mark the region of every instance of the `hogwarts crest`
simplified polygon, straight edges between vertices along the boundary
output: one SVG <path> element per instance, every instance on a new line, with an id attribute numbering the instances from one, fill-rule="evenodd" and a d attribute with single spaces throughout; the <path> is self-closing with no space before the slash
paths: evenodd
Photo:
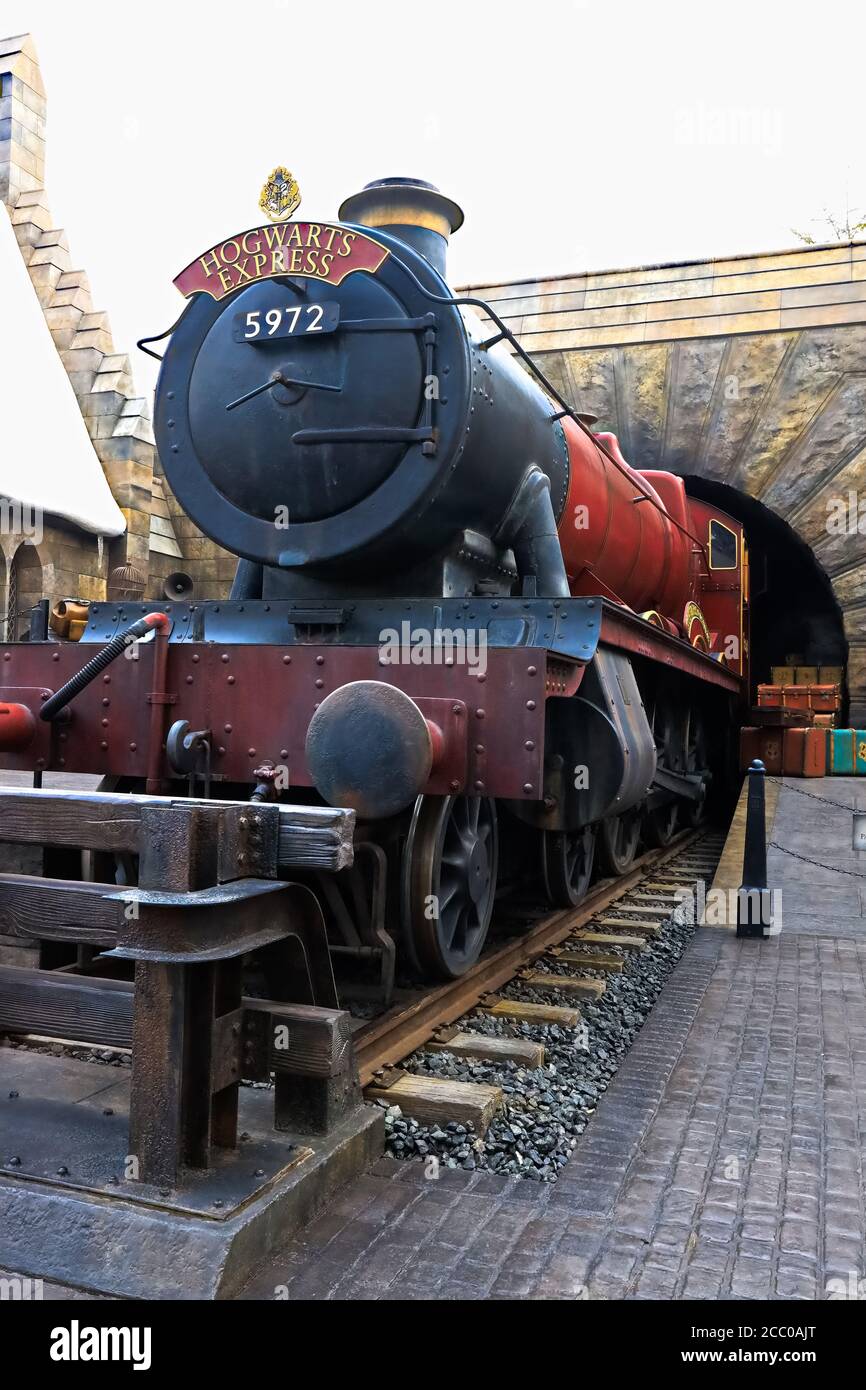
<path id="1" fill-rule="evenodd" d="M 301 199 L 299 186 L 291 172 L 281 166 L 276 166 L 262 189 L 258 205 L 272 221 L 281 221 L 289 218 L 300 205 Z"/>

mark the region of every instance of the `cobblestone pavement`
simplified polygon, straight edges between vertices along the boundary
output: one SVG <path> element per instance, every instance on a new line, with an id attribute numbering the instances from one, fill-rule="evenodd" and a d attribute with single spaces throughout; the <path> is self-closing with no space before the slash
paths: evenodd
<path id="1" fill-rule="evenodd" d="M 852 1287 L 866 1276 L 864 1216 L 866 1141 L 866 924 L 862 919 L 864 881 L 834 872 L 866 873 L 851 845 L 851 811 L 811 803 L 783 786 L 771 837 L 826 866 L 818 869 L 779 851 L 770 851 L 770 881 L 783 892 L 783 933 L 766 941 L 740 940 L 725 927 L 700 928 L 556 1185 L 443 1169 L 437 1181 L 425 1178 L 422 1163 L 382 1160 L 372 1172 L 355 1182 L 250 1283 L 246 1297 L 291 1299 L 692 1298 L 822 1299 L 834 1278 Z M 851 778 L 805 783 L 807 789 L 855 808 L 866 789 Z"/>

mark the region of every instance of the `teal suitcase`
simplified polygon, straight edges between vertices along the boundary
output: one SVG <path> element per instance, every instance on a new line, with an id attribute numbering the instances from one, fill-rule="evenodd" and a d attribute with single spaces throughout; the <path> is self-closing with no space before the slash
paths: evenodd
<path id="1" fill-rule="evenodd" d="M 849 729 L 827 729 L 828 744 L 827 753 L 827 771 L 829 775 L 855 775 L 856 767 L 856 731 Z"/>

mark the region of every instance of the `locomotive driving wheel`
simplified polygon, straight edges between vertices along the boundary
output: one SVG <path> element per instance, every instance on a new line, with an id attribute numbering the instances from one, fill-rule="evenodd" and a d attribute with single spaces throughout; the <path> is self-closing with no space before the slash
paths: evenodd
<path id="1" fill-rule="evenodd" d="M 450 796 L 442 797 L 419 796 L 414 809 L 402 862 L 403 935 L 418 971 L 444 979 L 458 978 L 477 960 L 486 939 L 494 904 L 498 858 L 498 834 L 495 801 L 484 797 Z"/>
<path id="2" fill-rule="evenodd" d="M 681 740 L 678 736 L 675 709 L 671 695 L 662 689 L 657 695 L 652 712 L 652 726 L 658 765 L 673 771 L 682 771 Z M 644 820 L 643 835 L 647 845 L 661 848 L 670 844 L 676 832 L 679 816 L 679 803 L 673 799 L 667 803 L 648 812 Z"/>
<path id="3" fill-rule="evenodd" d="M 686 757 L 686 773 L 693 775 L 707 772 L 709 759 L 707 734 L 703 716 L 699 710 L 693 708 L 688 711 L 685 743 Z M 690 828 L 697 828 L 706 817 L 706 794 L 707 784 L 705 779 L 700 799 L 683 807 L 681 813 L 685 824 Z"/>
<path id="4" fill-rule="evenodd" d="M 591 877 L 595 856 L 596 826 L 587 826 L 574 833 L 548 831 L 543 833 L 543 875 L 546 894 L 552 905 L 565 908 L 576 906 L 586 894 Z"/>
<path id="5" fill-rule="evenodd" d="M 613 876 L 621 876 L 627 872 L 634 860 L 640 836 L 641 819 L 639 810 L 635 809 L 604 819 L 599 827 L 598 844 L 599 858 L 604 868 Z"/>

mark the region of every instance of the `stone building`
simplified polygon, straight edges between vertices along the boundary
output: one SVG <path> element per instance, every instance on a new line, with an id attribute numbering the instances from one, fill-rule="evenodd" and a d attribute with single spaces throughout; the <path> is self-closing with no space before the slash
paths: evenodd
<path id="1" fill-rule="evenodd" d="M 16 285 L 16 334 L 7 318 L 0 327 L 6 341 L 0 386 L 0 413 L 5 437 L 20 440 L 17 456 L 0 463 L 0 505 L 0 614 L 9 637 L 19 635 L 27 620 L 29 603 L 41 593 L 51 597 L 106 598 L 110 575 L 127 566 L 126 585 L 141 587 L 146 597 L 161 596 L 165 578 L 172 570 L 189 572 L 200 598 L 225 595 L 237 561 L 204 537 L 180 509 L 164 480 L 155 449 L 148 404 L 136 391 L 129 356 L 114 345 L 108 313 L 93 306 L 86 272 L 75 267 L 67 237 L 52 215 L 45 186 L 46 95 L 33 40 L 27 35 L 0 40 L 0 202 L 0 278 L 5 306 Z M 31 373 L 30 390 L 16 392 L 11 365 L 17 353 Z M 25 520 L 40 512 L 39 537 L 14 526 L 23 506 Z M 19 292 L 22 263 L 31 289 L 30 302 Z M 43 416 L 54 424 L 53 443 L 45 436 Z M 43 348 L 52 339 L 56 364 L 49 363 Z M 69 419 L 72 406 L 76 407 L 85 430 Z M 33 383 L 37 355 L 42 368 L 37 388 Z M 30 351 L 20 351 L 25 334 Z M 32 490 L 38 473 L 38 497 Z M 38 395 L 39 412 L 31 405 Z"/>

